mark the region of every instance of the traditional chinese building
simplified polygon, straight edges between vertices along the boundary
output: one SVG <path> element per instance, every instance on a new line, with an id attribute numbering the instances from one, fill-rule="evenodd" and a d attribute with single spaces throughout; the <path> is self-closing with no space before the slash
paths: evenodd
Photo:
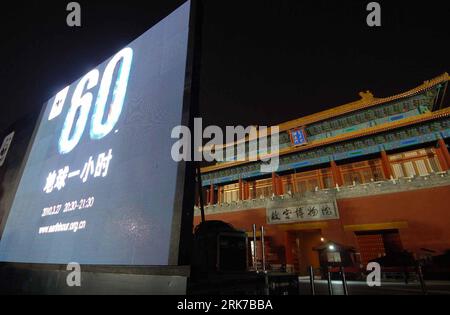
<path id="1" fill-rule="evenodd" d="M 223 220 L 249 233 L 249 249 L 253 249 L 252 225 L 266 226 L 267 261 L 272 269 L 282 268 L 303 273 L 309 265 L 319 267 L 324 258 L 319 249 L 328 243 L 352 249 L 354 266 L 365 265 L 368 261 L 396 252 L 410 251 L 418 259 L 431 254 L 436 255 L 450 249 L 450 156 L 448 146 L 450 139 L 450 110 L 444 100 L 449 78 L 447 73 L 411 90 L 388 98 L 377 98 L 370 92 L 360 93 L 361 100 L 279 125 L 280 167 L 275 174 L 260 173 L 261 162 L 225 162 L 201 169 L 207 220 Z M 337 263 L 345 259 L 335 247 L 328 245 L 329 249 L 324 260 Z M 196 209 L 196 224 L 200 223 L 200 211 Z M 247 138 L 247 146 L 256 139 Z"/>

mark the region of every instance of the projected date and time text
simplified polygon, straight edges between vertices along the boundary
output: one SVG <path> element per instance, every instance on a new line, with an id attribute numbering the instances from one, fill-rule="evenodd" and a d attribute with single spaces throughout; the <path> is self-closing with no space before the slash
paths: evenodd
<path id="1" fill-rule="evenodd" d="M 63 204 L 60 204 L 44 208 L 42 212 L 42 217 L 47 217 L 57 215 L 61 213 L 69 213 L 78 210 L 88 209 L 93 207 L 95 202 L 95 197 L 90 197 L 85 199 L 81 199 L 76 201 L 67 202 Z"/>
<path id="2" fill-rule="evenodd" d="M 52 217 L 57 215 L 62 214 L 72 213 L 76 211 L 86 210 L 94 207 L 95 201 L 95 197 L 87 197 L 89 198 L 84 198 L 74 201 L 66 202 L 63 204 L 59 204 L 43 208 L 41 217 Z M 88 222 L 84 221 L 74 221 L 65 223 L 59 222 L 53 225 L 40 227 L 39 232 L 40 235 L 47 234 L 59 233 L 64 232 L 73 232 L 75 233 L 86 228 Z"/>

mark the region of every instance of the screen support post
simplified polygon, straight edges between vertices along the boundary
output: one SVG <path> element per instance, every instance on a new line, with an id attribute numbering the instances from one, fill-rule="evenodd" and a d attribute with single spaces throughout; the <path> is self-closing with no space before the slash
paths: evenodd
<path id="1" fill-rule="evenodd" d="M 191 0 L 191 34 L 190 51 L 194 54 L 192 58 L 191 97 L 191 113 L 198 117 L 200 113 L 199 110 L 199 104 L 201 64 L 202 38 L 203 14 L 203 0 Z M 196 162 L 195 164 L 200 206 L 202 223 L 206 222 L 204 203 L 203 189 L 200 162 Z M 197 149 L 192 143 L 192 152 Z M 191 116 L 191 122 L 193 122 L 193 116 Z"/>

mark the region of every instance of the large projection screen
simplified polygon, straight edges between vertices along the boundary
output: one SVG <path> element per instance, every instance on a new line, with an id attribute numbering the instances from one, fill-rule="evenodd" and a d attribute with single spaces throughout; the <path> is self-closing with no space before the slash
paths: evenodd
<path id="1" fill-rule="evenodd" d="M 188 1 L 140 37 L 119 51 L 115 55 L 57 94 L 46 104 L 37 127 L 9 215 L 2 225 L 0 248 L 0 261 L 9 263 L 66 264 L 73 262 L 85 265 L 149 266 L 164 266 L 177 265 L 172 252 L 177 251 L 182 202 L 183 171 L 185 164 L 173 162 L 171 155 L 171 133 L 173 128 L 182 124 L 186 81 L 191 3 Z"/>

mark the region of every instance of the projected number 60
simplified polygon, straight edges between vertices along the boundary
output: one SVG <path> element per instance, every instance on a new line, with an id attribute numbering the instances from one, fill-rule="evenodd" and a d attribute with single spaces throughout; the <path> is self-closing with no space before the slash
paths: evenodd
<path id="1" fill-rule="evenodd" d="M 114 56 L 107 66 L 103 75 L 99 90 L 93 111 L 91 122 L 90 135 L 91 139 L 96 140 L 102 139 L 106 136 L 113 130 L 121 115 L 126 94 L 133 56 L 133 50 L 130 48 L 125 48 Z M 66 154 L 72 151 L 78 144 L 84 132 L 89 116 L 91 105 L 94 98 L 92 92 L 86 92 L 98 85 L 100 74 L 96 68 L 81 79 L 76 88 L 71 101 L 71 105 L 66 118 L 59 141 L 58 149 L 61 154 Z M 110 93 L 114 71 L 121 60 L 120 66 L 114 88 L 111 102 L 106 119 L 104 117 L 106 110 L 106 104 Z M 79 112 L 78 118 L 75 124 L 74 132 L 72 132 L 74 122 L 78 112 Z"/>

